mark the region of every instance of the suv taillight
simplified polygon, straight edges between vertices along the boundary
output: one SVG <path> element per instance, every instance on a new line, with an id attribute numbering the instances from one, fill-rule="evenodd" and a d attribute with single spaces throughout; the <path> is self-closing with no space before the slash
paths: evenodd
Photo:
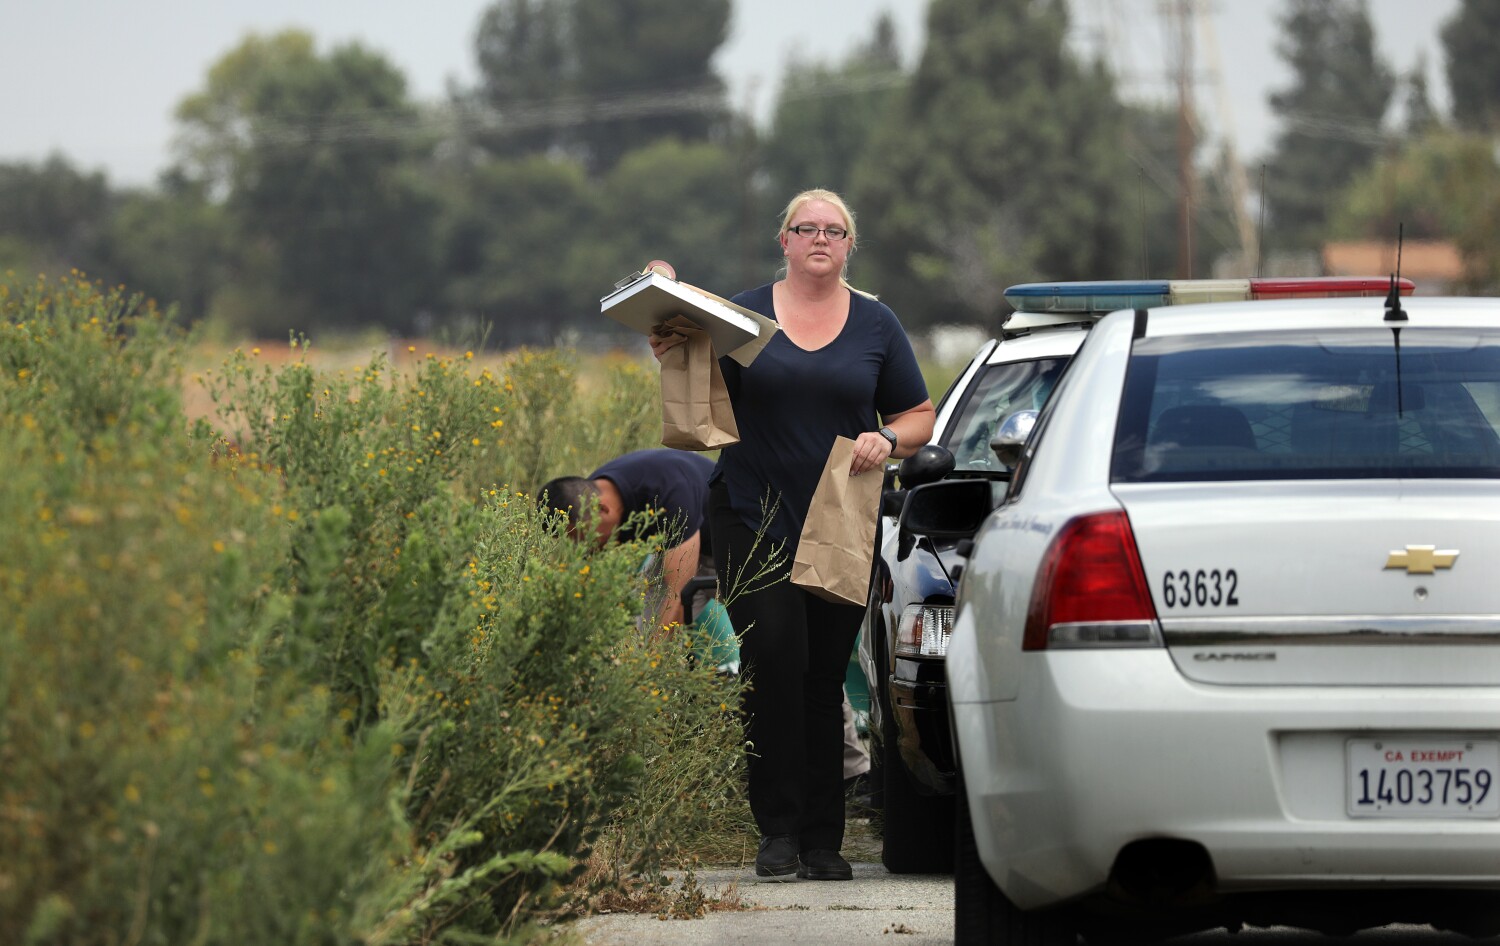
<path id="1" fill-rule="evenodd" d="M 1033 591 L 1023 641 L 1023 650 L 1075 647 L 1161 646 L 1155 611 L 1128 518 L 1122 510 L 1079 517 L 1067 523 L 1047 551 Z"/>
<path id="2" fill-rule="evenodd" d="M 906 607 L 902 613 L 895 640 L 895 650 L 898 656 L 945 657 L 952 626 L 954 609 L 953 605 L 936 605 L 914 604 Z"/>

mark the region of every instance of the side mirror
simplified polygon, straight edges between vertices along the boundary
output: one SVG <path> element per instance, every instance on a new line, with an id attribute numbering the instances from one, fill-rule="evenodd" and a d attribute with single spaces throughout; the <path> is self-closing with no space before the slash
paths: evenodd
<path id="1" fill-rule="evenodd" d="M 888 465 L 882 471 L 882 490 L 880 510 L 880 516 L 893 519 L 898 517 L 905 500 L 906 490 L 896 487 L 896 469 Z"/>
<path id="2" fill-rule="evenodd" d="M 895 518 L 899 516 L 903 507 L 907 494 L 907 490 L 895 489 L 883 490 L 881 501 L 880 512 L 881 517 Z"/>
<path id="3" fill-rule="evenodd" d="M 1021 410 L 1008 415 L 1003 420 L 990 442 L 990 447 L 999 462 L 1005 467 L 1012 470 L 1017 466 L 1022 457 L 1026 443 L 1036 422 L 1039 412 L 1035 410 Z"/>
<path id="4" fill-rule="evenodd" d="M 910 536 L 925 536 L 934 540 L 971 538 L 994 507 L 991 483 L 988 479 L 955 479 L 931 483 L 913 489 L 909 494 L 899 522 L 900 535 L 903 540 Z"/>
<path id="5" fill-rule="evenodd" d="M 917 452 L 900 462 L 898 474 L 902 488 L 910 490 L 915 487 L 940 480 L 955 469 L 955 459 L 951 451 L 940 445 L 929 443 L 919 448 Z"/>

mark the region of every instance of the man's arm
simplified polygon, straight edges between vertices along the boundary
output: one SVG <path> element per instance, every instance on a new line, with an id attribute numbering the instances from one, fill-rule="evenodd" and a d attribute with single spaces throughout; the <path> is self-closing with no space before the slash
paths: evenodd
<path id="1" fill-rule="evenodd" d="M 697 572 L 700 553 L 700 531 L 696 531 L 681 543 L 663 552 L 663 580 L 666 593 L 659 618 L 660 624 L 686 623 L 688 616 L 684 614 L 681 598 L 682 590 Z"/>

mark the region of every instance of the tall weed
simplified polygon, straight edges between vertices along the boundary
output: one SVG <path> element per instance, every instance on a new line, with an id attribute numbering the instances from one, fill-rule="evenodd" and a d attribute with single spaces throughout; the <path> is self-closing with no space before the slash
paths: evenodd
<path id="1" fill-rule="evenodd" d="M 600 831 L 637 798 L 648 771 L 692 738 L 698 763 L 674 783 L 678 794 L 729 795 L 738 773 L 737 684 L 692 661 L 688 634 L 641 628 L 644 559 L 659 548 L 636 542 L 595 552 L 570 540 L 528 494 L 540 481 L 645 445 L 659 432 L 655 378 L 630 363 L 611 368 L 604 378 L 579 379 L 569 353 L 522 351 L 499 370 L 470 368 L 467 358 L 426 357 L 414 373 L 392 373 L 379 356 L 361 371 L 319 375 L 303 362 L 273 370 L 240 352 L 220 372 L 214 395 L 246 462 L 258 463 L 284 481 L 285 516 L 296 517 L 289 554 L 275 583 L 293 597 L 275 659 L 332 691 L 351 727 L 402 718 L 411 757 L 406 808 L 420 846 L 443 851 L 452 878 L 474 877 L 473 898 L 431 903 L 412 922 L 427 935 L 451 926 L 518 933 L 530 918 L 554 909 Z M 650 869 L 701 830 L 713 812 L 708 808 L 637 833 L 620 851 L 635 869 Z"/>
<path id="2" fill-rule="evenodd" d="M 689 633 L 641 626 L 641 561 L 654 549 L 635 543 L 592 552 L 568 540 L 525 493 L 555 471 L 579 470 L 655 439 L 655 389 L 649 373 L 627 365 L 581 380 L 566 352 L 520 353 L 500 372 L 434 356 L 409 373 L 393 373 L 379 357 L 360 370 L 325 373 L 299 362 L 274 369 L 242 351 L 210 376 L 224 430 L 189 424 L 181 412 L 180 337 L 161 313 L 75 278 L 59 286 L 0 284 L 0 549 L 0 851 L 0 943 L 403 943 L 531 938 L 538 921 L 557 914 L 601 830 L 628 869 L 652 870 L 734 802 L 738 773 L 737 684 L 692 661 Z M 622 812 L 641 823 L 620 830 Z"/>
<path id="3" fill-rule="evenodd" d="M 0 450 L 8 470 L 0 480 L 0 654 L 0 851 L 0 941 L 11 943 L 347 942 L 358 904 L 379 886 L 402 842 L 401 821 L 390 812 L 391 778 L 379 728 L 357 742 L 330 725 L 327 693 L 263 671 L 255 653 L 289 605 L 269 582 L 288 548 L 285 521 L 267 513 L 275 483 L 251 471 L 225 471 L 184 430 L 172 365 L 178 339 L 163 319 L 124 295 L 70 280 L 59 286 L 0 287 Z"/>

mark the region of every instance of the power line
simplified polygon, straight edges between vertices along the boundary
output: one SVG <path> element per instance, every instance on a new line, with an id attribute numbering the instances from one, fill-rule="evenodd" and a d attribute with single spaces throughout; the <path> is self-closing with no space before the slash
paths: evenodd
<path id="1" fill-rule="evenodd" d="M 560 97 L 547 102 L 525 103 L 499 107 L 473 100 L 430 105 L 354 109 L 311 115 L 283 112 L 262 113 L 239 123 L 230 136 L 246 144 L 302 146 L 323 143 L 416 139 L 449 134 L 462 127 L 488 134 L 521 133 L 544 129 L 682 115 L 727 113 L 730 109 L 723 88 L 713 83 L 687 89 L 655 90 L 606 95 Z M 779 100 L 789 102 L 899 88 L 910 81 L 906 74 L 894 72 L 862 76 L 832 77 L 808 87 L 784 89 Z"/>
<path id="2" fill-rule="evenodd" d="M 1280 113 L 1290 131 L 1310 137 L 1350 142 L 1380 147 L 1399 140 L 1401 136 L 1385 131 L 1378 121 L 1354 119 L 1334 114 L 1294 111 Z"/>

